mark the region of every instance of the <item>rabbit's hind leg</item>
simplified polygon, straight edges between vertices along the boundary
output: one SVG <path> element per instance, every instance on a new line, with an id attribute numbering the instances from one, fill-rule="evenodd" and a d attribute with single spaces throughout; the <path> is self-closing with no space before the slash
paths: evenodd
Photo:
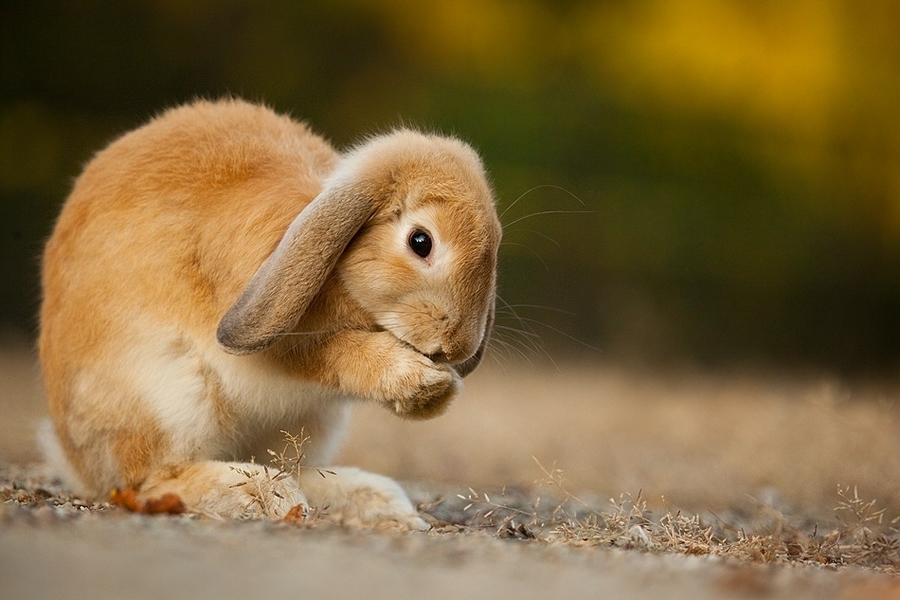
<path id="1" fill-rule="evenodd" d="M 141 485 L 137 491 L 139 499 L 157 498 L 167 493 L 173 493 L 180 498 L 189 512 L 224 518 L 283 517 L 295 506 L 301 505 L 305 513 L 309 505 L 298 487 L 295 478 L 272 468 L 254 463 L 244 463 L 213 461 L 200 461 L 181 465 L 173 465 L 155 470 Z"/>

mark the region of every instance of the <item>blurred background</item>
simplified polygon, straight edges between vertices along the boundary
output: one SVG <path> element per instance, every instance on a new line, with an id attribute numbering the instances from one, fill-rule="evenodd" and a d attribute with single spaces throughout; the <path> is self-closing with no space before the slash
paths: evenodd
<path id="1" fill-rule="evenodd" d="M 33 337 L 39 298 L 38 255 L 73 179 L 95 150 L 165 108 L 194 98 L 236 94 L 303 118 L 341 148 L 371 132 L 402 122 L 461 136 L 480 150 L 492 175 L 506 228 L 501 267 L 503 310 L 496 355 L 542 361 L 545 355 L 645 365 L 758 365 L 822 370 L 847 375 L 890 375 L 900 361 L 900 6 L 889 0 L 632 0 L 443 0 L 320 0 L 292 1 L 180 0 L 50 2 L 31 0 L 0 5 L 0 328 Z"/>

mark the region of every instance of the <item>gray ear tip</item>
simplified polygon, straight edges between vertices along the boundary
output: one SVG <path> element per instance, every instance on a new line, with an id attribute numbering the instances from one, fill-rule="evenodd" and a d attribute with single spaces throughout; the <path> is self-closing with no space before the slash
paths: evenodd
<path id="1" fill-rule="evenodd" d="M 257 341 L 242 340 L 240 335 L 224 320 L 219 324 L 216 334 L 216 341 L 219 348 L 229 354 L 241 356 L 254 353 L 265 348 L 268 344 Z"/>
<path id="2" fill-rule="evenodd" d="M 228 344 L 229 343 L 224 342 L 217 337 L 217 346 L 223 351 L 228 354 L 238 356 L 246 354 L 242 349 Z"/>
<path id="3" fill-rule="evenodd" d="M 245 354 L 240 347 L 233 343 L 233 341 L 219 331 L 216 336 L 216 342 L 218 347 L 226 353 L 234 355 L 240 355 Z"/>
<path id="4" fill-rule="evenodd" d="M 481 346 L 475 354 L 459 364 L 452 365 L 453 370 L 462 378 L 466 377 L 470 374 L 480 365 L 485 351 L 484 346 Z"/>
<path id="5" fill-rule="evenodd" d="M 460 378 L 465 378 L 473 372 L 477 366 L 469 366 L 464 363 L 459 365 L 453 365 L 452 368 L 457 374 Z"/>

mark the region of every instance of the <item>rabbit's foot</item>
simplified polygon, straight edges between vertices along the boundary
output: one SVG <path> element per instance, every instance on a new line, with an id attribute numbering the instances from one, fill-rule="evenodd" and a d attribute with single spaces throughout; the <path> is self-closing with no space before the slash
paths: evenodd
<path id="1" fill-rule="evenodd" d="M 215 461 L 204 461 L 160 469 L 149 477 L 137 492 L 140 499 L 156 498 L 166 493 L 176 494 L 190 512 L 225 518 L 267 517 L 272 518 L 282 518 L 294 507 L 301 504 L 306 512 L 308 504 L 295 479 L 268 467 L 252 463 L 230 463 Z"/>
<path id="2" fill-rule="evenodd" d="M 423 531 L 428 530 L 429 526 L 420 516 L 402 488 L 393 479 L 351 467 L 339 467 L 320 472 L 314 470 L 301 473 L 300 485 L 311 506 L 320 511 L 323 518 L 343 525 L 373 527 L 384 527 Z"/>

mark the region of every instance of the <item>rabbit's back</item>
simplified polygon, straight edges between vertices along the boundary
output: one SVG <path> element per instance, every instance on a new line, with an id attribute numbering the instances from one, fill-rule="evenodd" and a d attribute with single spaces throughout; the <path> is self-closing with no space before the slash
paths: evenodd
<path id="1" fill-rule="evenodd" d="M 40 353 L 50 411 L 64 449 L 71 457 L 75 446 L 95 449 L 80 452 L 85 463 L 96 462 L 94 470 L 82 463 L 80 472 L 114 472 L 123 467 L 103 467 L 108 451 L 89 441 L 101 431 L 127 429 L 132 448 L 118 455 L 134 455 L 137 464 L 160 443 L 140 387 L 137 367 L 173 370 L 152 375 L 188 390 L 209 384 L 184 357 L 208 353 L 215 346 L 215 325 L 300 211 L 320 192 L 323 177 L 333 169 L 338 156 L 329 144 L 300 124 L 260 106 L 229 100 L 219 102 L 202 101 L 168 111 L 146 125 L 119 138 L 93 158 L 77 181 L 63 208 L 43 255 Z"/>
<path id="2" fill-rule="evenodd" d="M 180 323 L 213 331 L 218 319 L 303 207 L 320 191 L 322 179 L 334 166 L 337 156 L 333 149 L 305 126 L 259 106 L 231 100 L 219 102 L 200 102 L 174 109 L 112 143 L 88 164 L 64 207 L 45 252 L 42 326 L 57 332 L 70 332 L 74 313 L 101 322 L 137 306 L 170 318 L 181 312 Z"/>

